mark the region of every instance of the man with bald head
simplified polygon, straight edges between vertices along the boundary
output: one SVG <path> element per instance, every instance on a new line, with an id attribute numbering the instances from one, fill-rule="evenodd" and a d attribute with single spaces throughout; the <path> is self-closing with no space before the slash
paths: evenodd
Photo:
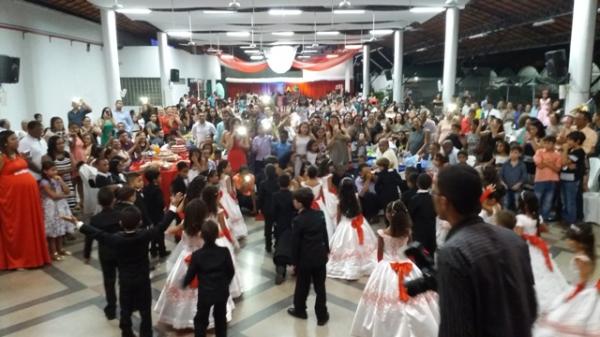
<path id="1" fill-rule="evenodd" d="M 378 147 L 376 151 L 376 159 L 382 158 L 383 157 L 388 159 L 390 163 L 389 169 L 390 168 L 397 169 L 399 164 L 398 159 L 394 150 L 394 149 L 390 148 L 389 142 L 387 138 L 383 138 L 378 142 Z"/>

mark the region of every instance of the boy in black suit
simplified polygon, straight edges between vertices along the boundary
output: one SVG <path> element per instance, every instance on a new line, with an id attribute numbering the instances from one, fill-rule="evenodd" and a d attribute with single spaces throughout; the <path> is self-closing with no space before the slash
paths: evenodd
<path id="1" fill-rule="evenodd" d="M 400 191 L 406 190 L 406 185 L 400 175 L 394 168 L 390 169 L 389 167 L 390 163 L 388 159 L 384 157 L 377 159 L 376 164 L 379 170 L 375 185 L 375 190 L 379 199 L 380 205 L 381 208 L 385 209 L 389 203 L 400 198 Z"/>
<path id="2" fill-rule="evenodd" d="M 156 225 L 160 222 L 164 215 L 164 200 L 162 191 L 160 187 L 160 173 L 158 169 L 154 168 L 150 168 L 143 173 L 148 183 L 142 190 L 142 193 L 145 206 L 148 212 L 148 216 L 152 224 Z M 156 240 L 151 243 L 150 252 L 152 257 L 158 256 L 161 258 L 168 256 L 170 252 L 165 249 L 164 234 L 163 232 Z"/>
<path id="3" fill-rule="evenodd" d="M 432 179 L 427 173 L 421 173 L 417 179 L 417 185 L 418 189 L 416 194 L 412 197 L 407 206 L 410 215 L 413 223 L 412 234 L 413 240 L 422 243 L 433 258 L 436 248 L 436 215 L 432 197 L 429 191 L 432 184 Z"/>
<path id="4" fill-rule="evenodd" d="M 274 218 L 274 214 L 275 194 L 279 191 L 279 187 L 275 165 L 271 164 L 267 164 L 264 170 L 264 179 L 259 185 L 257 199 L 257 207 L 261 212 L 263 214 L 265 223 L 264 228 L 265 246 L 265 250 L 270 253 L 272 250 L 272 242 Z"/>
<path id="5" fill-rule="evenodd" d="M 294 296 L 294 306 L 286 311 L 292 316 L 303 319 L 307 319 L 306 306 L 306 301 L 312 281 L 316 295 L 315 310 L 318 326 L 325 325 L 329 319 L 326 303 L 326 291 L 325 286 L 326 272 L 329 250 L 329 241 L 323 213 L 319 210 L 313 210 L 311 206 L 314 196 L 310 188 L 300 188 L 293 193 L 293 200 L 294 206 L 298 211 L 298 215 L 294 218 L 292 226 L 293 230 L 292 249 L 294 263 L 297 268 L 297 278 Z"/>
<path id="6" fill-rule="evenodd" d="M 417 179 L 419 175 L 417 172 L 412 172 L 406 176 L 407 180 L 406 179 L 408 189 L 402 193 L 401 198 L 401 199 L 404 204 L 404 205 L 408 205 L 413 196 L 415 196 L 417 192 L 418 188 L 417 187 Z"/>
<path id="7" fill-rule="evenodd" d="M 176 167 L 178 172 L 176 177 L 171 183 L 170 190 L 171 188 L 171 194 L 175 194 L 180 193 L 185 194 L 187 190 L 187 184 L 188 186 L 187 180 L 189 171 L 189 167 L 187 163 L 183 161 L 178 162 Z"/>
<path id="8" fill-rule="evenodd" d="M 226 337 L 227 333 L 226 312 L 226 305 L 229 295 L 229 286 L 234 276 L 235 272 L 231 256 L 228 249 L 223 247 L 218 246 L 214 243 L 219 234 L 218 226 L 214 221 L 208 220 L 202 226 L 201 231 L 201 235 L 204 241 L 203 247 L 195 251 L 192 255 L 190 263 L 183 281 L 183 288 L 187 287 L 195 277 L 198 279 L 198 293 L 197 310 L 194 320 L 195 337 L 205 337 L 209 319 L 210 308 L 213 307 L 213 314 L 215 325 L 215 331 L 216 337 Z"/>
<path id="9" fill-rule="evenodd" d="M 148 228 L 153 225 L 153 223 L 149 216 L 149 212 L 147 208 L 145 200 L 145 196 L 143 192 L 144 183 L 143 178 L 140 173 L 136 172 L 131 172 L 127 174 L 127 180 L 128 186 L 134 189 L 136 196 L 134 204 L 140 212 L 142 216 L 143 227 Z"/>
<path id="10" fill-rule="evenodd" d="M 135 337 L 132 328 L 131 316 L 134 311 L 139 311 L 141 317 L 140 332 L 140 337 L 152 337 L 152 327 L 151 306 L 152 302 L 151 285 L 149 276 L 150 264 L 148 257 L 148 244 L 158 236 L 160 232 L 164 232 L 175 218 L 177 207 L 183 199 L 183 194 L 178 194 L 172 198 L 169 210 L 159 226 L 155 226 L 149 229 L 139 229 L 141 222 L 141 213 L 135 206 L 124 207 L 120 212 L 119 220 L 123 231 L 114 234 L 108 233 L 89 225 L 78 225 L 81 232 L 98 240 L 101 244 L 105 244 L 116 251 L 119 279 L 120 323 L 119 324 L 123 337 Z"/>
<path id="11" fill-rule="evenodd" d="M 102 271 L 105 293 L 107 304 L 104 310 L 107 319 L 111 320 L 116 318 L 116 304 L 117 300 L 115 287 L 117 274 L 117 258 L 115 250 L 105 244 L 99 244 L 98 253 Z M 119 212 L 113 209 L 115 200 L 113 190 L 110 186 L 105 186 L 100 189 L 97 195 L 98 203 L 101 205 L 102 209 L 99 213 L 91 217 L 90 225 L 103 231 L 109 233 L 117 233 L 121 228 L 119 222 Z M 85 264 L 89 263 L 93 242 L 93 236 L 86 236 L 85 240 L 84 253 Z"/>
<path id="12" fill-rule="evenodd" d="M 286 265 L 292 264 L 291 240 L 292 234 L 292 221 L 295 214 L 292 193 L 289 189 L 291 179 L 289 175 L 285 174 L 278 177 L 279 187 L 279 191 L 273 194 L 273 220 L 275 221 L 274 234 L 276 242 L 275 247 L 274 262 L 276 266 L 276 277 L 275 284 L 281 284 L 285 279 L 286 269 Z M 269 236 L 268 241 L 269 246 L 271 241 Z"/>
<path id="13" fill-rule="evenodd" d="M 107 159 L 103 158 L 99 158 L 96 162 L 96 166 L 98 170 L 95 179 L 95 188 L 101 188 L 105 186 L 115 185 L 118 183 L 113 180 L 113 176 L 109 171 L 109 163 Z"/>

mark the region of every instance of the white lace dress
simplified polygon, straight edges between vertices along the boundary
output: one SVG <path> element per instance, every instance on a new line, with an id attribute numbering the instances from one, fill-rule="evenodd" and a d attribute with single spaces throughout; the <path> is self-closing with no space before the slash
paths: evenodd
<path id="1" fill-rule="evenodd" d="M 221 179 L 219 183 L 220 195 L 220 205 L 225 211 L 227 215 L 227 222 L 232 231 L 232 233 L 236 239 L 239 239 L 247 236 L 248 232 L 247 227 L 244 220 L 243 215 L 239 206 L 237 199 L 229 193 L 227 186 L 229 177 L 225 176 L 225 177 Z"/>
<path id="2" fill-rule="evenodd" d="M 384 240 L 383 251 L 383 259 L 378 262 L 365 287 L 357 308 L 353 321 L 350 335 L 354 337 L 437 337 L 440 318 L 437 293 L 429 291 L 410 298 L 402 285 L 407 281 L 419 278 L 423 275 L 418 267 L 403 254 L 406 248 L 407 238 L 395 238 L 385 234 L 383 230 L 378 230 L 377 234 Z"/>

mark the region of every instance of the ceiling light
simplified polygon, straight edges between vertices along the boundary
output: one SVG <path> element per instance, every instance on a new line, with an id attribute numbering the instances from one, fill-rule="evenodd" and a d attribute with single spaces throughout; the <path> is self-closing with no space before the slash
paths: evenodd
<path id="1" fill-rule="evenodd" d="M 203 10 L 203 13 L 206 14 L 232 14 L 237 13 L 236 11 L 232 10 Z"/>
<path id="2" fill-rule="evenodd" d="M 351 2 L 348 0 L 343 0 L 339 2 L 338 7 L 341 8 L 347 8 L 351 7 Z"/>
<path id="3" fill-rule="evenodd" d="M 298 55 L 297 58 L 300 59 L 307 59 L 313 57 L 309 55 Z"/>
<path id="4" fill-rule="evenodd" d="M 265 58 L 261 55 L 253 55 L 249 57 L 251 58 L 249 59 L 254 60 L 262 60 Z"/>
<path id="5" fill-rule="evenodd" d="M 153 11 L 147 8 L 123 8 L 121 9 L 117 9 L 116 12 L 123 14 L 133 14 L 146 15 L 151 13 Z"/>
<path id="6" fill-rule="evenodd" d="M 376 35 L 378 36 L 392 34 L 394 31 L 391 29 L 381 29 L 379 30 L 371 30 L 370 33 L 372 35 Z"/>
<path id="7" fill-rule="evenodd" d="M 346 44 L 345 49 L 351 50 L 355 50 L 362 49 L 363 46 L 359 44 L 350 44 L 352 45 L 347 45 Z"/>
<path id="8" fill-rule="evenodd" d="M 415 51 L 417 52 L 422 52 L 427 50 L 427 48 L 425 47 L 421 48 L 420 48 Z"/>
<path id="9" fill-rule="evenodd" d="M 246 37 L 250 36 L 250 33 L 247 31 L 229 31 L 231 32 L 226 32 L 226 35 L 232 37 Z"/>
<path id="10" fill-rule="evenodd" d="M 366 11 L 362 9 L 334 9 L 333 12 L 334 14 L 347 15 L 365 14 Z"/>
<path id="11" fill-rule="evenodd" d="M 191 38 L 192 34 L 192 32 L 188 31 L 168 31 L 167 34 L 168 35 L 175 38 Z"/>
<path id="12" fill-rule="evenodd" d="M 438 13 L 444 11 L 444 8 L 442 7 L 413 7 L 408 10 L 412 13 Z"/>
<path id="13" fill-rule="evenodd" d="M 256 48 L 256 44 L 251 43 L 251 44 L 244 46 L 239 47 L 242 49 L 254 49 Z"/>
<path id="14" fill-rule="evenodd" d="M 293 41 L 292 41 L 278 41 L 270 43 L 271 46 L 279 46 L 296 45 L 300 43 Z"/>
<path id="15" fill-rule="evenodd" d="M 303 11 L 299 9 L 271 9 L 267 12 L 271 15 L 298 15 L 302 14 Z"/>
<path id="16" fill-rule="evenodd" d="M 555 19 L 553 18 L 552 18 L 544 20 L 535 22 L 532 25 L 533 27 L 537 27 L 549 24 L 551 24 L 555 23 Z"/>
<path id="17" fill-rule="evenodd" d="M 331 59 L 336 58 L 340 55 L 334 54 L 329 54 L 325 56 L 327 57 L 325 58 Z"/>
<path id="18" fill-rule="evenodd" d="M 340 32 L 338 31 L 317 31 L 316 33 L 317 35 L 328 36 L 335 36 L 340 34 Z"/>
<path id="19" fill-rule="evenodd" d="M 469 39 L 475 39 L 482 38 L 488 35 L 489 34 L 488 32 L 484 32 L 484 33 L 475 34 L 467 37 Z"/>
<path id="20" fill-rule="evenodd" d="M 228 6 L 229 8 L 238 9 L 242 6 L 241 5 L 237 0 L 232 0 L 229 4 Z"/>
<path id="21" fill-rule="evenodd" d="M 283 32 L 272 32 L 271 34 L 275 36 L 293 36 L 295 33 L 292 31 L 285 31 Z"/>
<path id="22" fill-rule="evenodd" d="M 247 54 L 261 54 L 261 51 L 259 50 L 253 49 L 255 50 L 245 50 L 243 51 Z"/>
<path id="23" fill-rule="evenodd" d="M 301 52 L 301 54 L 311 54 L 318 53 L 318 51 L 313 49 L 303 49 Z"/>

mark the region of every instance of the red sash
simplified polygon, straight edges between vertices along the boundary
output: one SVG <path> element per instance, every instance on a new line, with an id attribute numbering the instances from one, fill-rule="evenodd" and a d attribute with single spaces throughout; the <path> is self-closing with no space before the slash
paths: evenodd
<path id="1" fill-rule="evenodd" d="M 234 243 L 233 238 L 229 229 L 226 225 L 225 228 L 222 229 L 219 234 L 221 235 L 219 236 L 224 236 L 229 242 L 233 244 Z"/>
<path id="2" fill-rule="evenodd" d="M 398 276 L 398 280 L 399 298 L 401 302 L 407 302 L 410 298 L 404 285 L 404 279 L 407 274 L 411 272 L 413 267 L 412 263 L 406 262 L 391 262 L 390 265 L 392 269 L 396 272 Z"/>
<path id="3" fill-rule="evenodd" d="M 546 266 L 551 271 L 553 271 L 553 266 L 551 260 L 549 249 L 546 243 L 541 237 L 534 235 L 523 234 L 522 237 L 533 246 L 539 249 L 542 253 L 544 257 Z"/>
<path id="4" fill-rule="evenodd" d="M 199 281 L 197 276 L 195 276 L 189 286 L 190 288 L 197 289 L 198 287 Z M 192 254 L 185 256 L 184 262 L 189 266 L 189 265 L 191 262 Z"/>
<path id="5" fill-rule="evenodd" d="M 359 245 L 363 245 L 364 243 L 364 232 L 362 228 L 363 222 L 364 222 L 364 218 L 362 214 L 360 214 L 353 218 L 351 222 L 351 226 L 356 230 L 358 237 Z"/>
<path id="6" fill-rule="evenodd" d="M 578 283 L 573 291 L 565 300 L 565 302 L 567 302 L 571 300 L 585 288 L 585 282 L 581 282 L 579 283 Z"/>

